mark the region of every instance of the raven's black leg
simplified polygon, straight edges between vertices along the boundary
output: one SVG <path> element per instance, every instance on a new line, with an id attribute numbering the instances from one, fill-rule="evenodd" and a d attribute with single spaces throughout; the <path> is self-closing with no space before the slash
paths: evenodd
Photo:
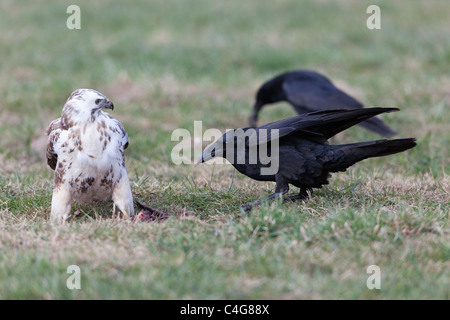
<path id="1" fill-rule="evenodd" d="M 276 186 L 275 193 L 270 195 L 266 198 L 263 200 L 268 200 L 282 196 L 288 192 L 289 190 L 289 185 L 283 178 L 279 177 L 276 176 Z M 247 212 L 251 210 L 253 208 L 251 207 L 259 206 L 259 205 L 261 201 L 260 200 L 256 200 L 256 201 L 248 203 L 241 205 L 242 209 Z"/>
<path id="2" fill-rule="evenodd" d="M 284 196 L 283 200 L 288 200 L 293 201 L 297 200 L 306 199 L 309 197 L 309 194 L 312 194 L 313 190 L 312 188 L 300 188 L 300 190 L 299 194 L 285 197 Z"/>
<path id="3" fill-rule="evenodd" d="M 261 200 L 257 200 L 255 201 L 243 204 L 241 206 L 242 209 L 247 212 L 251 210 L 254 207 L 259 206 Z M 269 200 L 275 198 L 281 197 L 288 191 L 280 193 L 275 193 L 270 195 L 263 200 L 261 201 Z"/>

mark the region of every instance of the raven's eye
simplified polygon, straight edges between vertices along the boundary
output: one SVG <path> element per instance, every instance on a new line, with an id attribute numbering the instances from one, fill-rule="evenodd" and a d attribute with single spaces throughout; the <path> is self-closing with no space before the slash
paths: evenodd
<path id="1" fill-rule="evenodd" d="M 95 102 L 96 106 L 97 105 L 101 102 L 101 99 L 96 99 Z"/>

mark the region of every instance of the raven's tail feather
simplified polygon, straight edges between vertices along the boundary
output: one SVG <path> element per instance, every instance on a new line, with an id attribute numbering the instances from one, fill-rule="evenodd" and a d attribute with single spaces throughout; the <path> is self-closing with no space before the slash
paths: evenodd
<path id="1" fill-rule="evenodd" d="M 334 155 L 325 165 L 330 172 L 344 171 L 349 167 L 355 163 L 368 158 L 375 157 L 385 156 L 401 152 L 412 148 L 416 146 L 415 138 L 405 138 L 401 139 L 386 140 L 388 139 L 374 141 L 332 146 Z"/>

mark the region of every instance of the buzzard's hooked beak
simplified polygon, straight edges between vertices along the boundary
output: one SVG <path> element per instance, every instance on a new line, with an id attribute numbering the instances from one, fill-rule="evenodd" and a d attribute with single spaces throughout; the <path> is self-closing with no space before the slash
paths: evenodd
<path id="1" fill-rule="evenodd" d="M 99 106 L 101 107 L 99 108 L 106 109 L 104 108 L 113 110 L 114 109 L 114 105 L 113 102 L 112 102 L 108 99 L 106 99 L 101 102 Z"/>

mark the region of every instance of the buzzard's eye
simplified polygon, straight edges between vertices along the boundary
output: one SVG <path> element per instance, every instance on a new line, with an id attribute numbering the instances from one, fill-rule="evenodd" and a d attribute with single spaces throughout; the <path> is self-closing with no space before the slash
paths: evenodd
<path id="1" fill-rule="evenodd" d="M 101 102 L 101 99 L 96 99 L 95 102 L 96 106 L 97 105 Z"/>

